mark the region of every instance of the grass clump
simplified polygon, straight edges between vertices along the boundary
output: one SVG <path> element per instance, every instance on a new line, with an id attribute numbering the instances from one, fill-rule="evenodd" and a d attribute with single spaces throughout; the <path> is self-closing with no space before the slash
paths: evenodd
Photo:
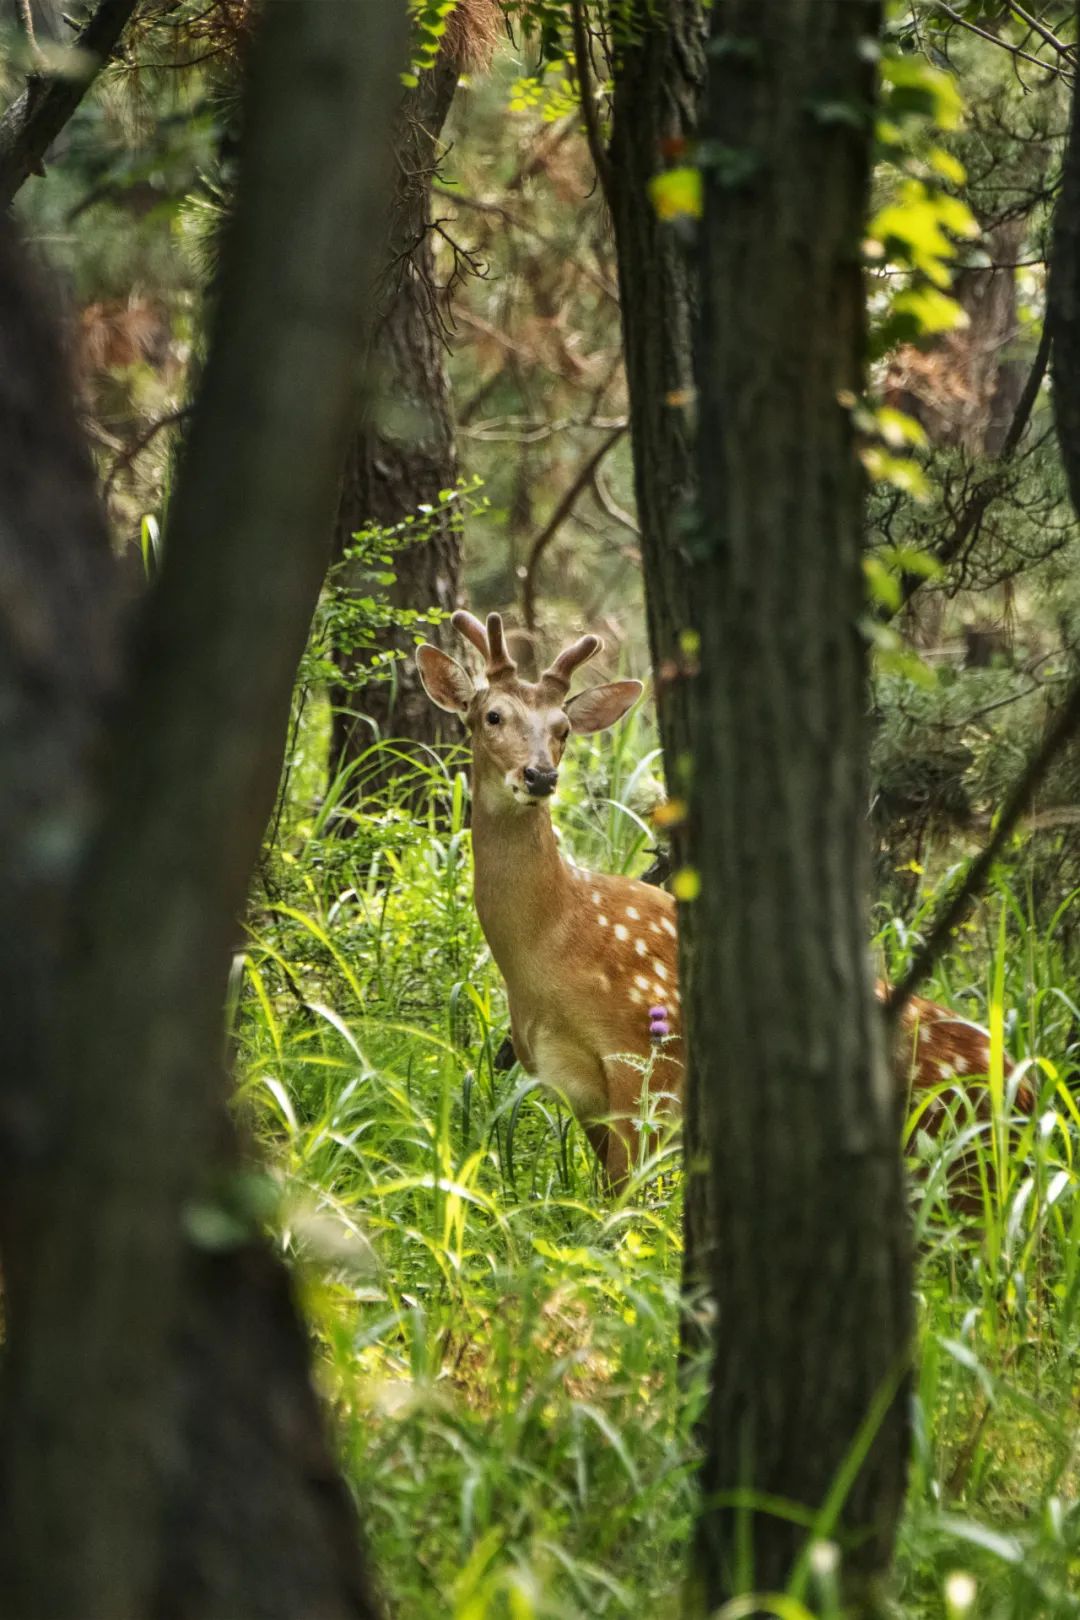
<path id="1" fill-rule="evenodd" d="M 693 1507 L 693 1420 L 701 1386 L 678 1372 L 681 1173 L 676 1141 L 662 1137 L 618 1200 L 601 1190 L 585 1138 L 557 1100 L 493 1061 L 506 1029 L 505 1001 L 473 913 L 463 757 L 452 753 L 421 766 L 428 788 L 417 809 L 413 783 L 358 814 L 332 789 L 316 813 L 292 810 L 265 869 L 265 890 L 237 976 L 234 1022 L 244 1092 L 281 1189 L 276 1231 L 290 1257 L 318 1345 L 320 1378 L 338 1422 L 341 1449 L 395 1613 L 403 1620 L 676 1616 Z M 919 1327 L 911 1485 L 897 1568 L 898 1614 L 1053 1617 L 1080 1613 L 1080 1480 L 1077 1469 L 1080 1276 L 1079 1113 L 1073 1095 L 1080 1024 L 1060 940 L 1072 900 L 1043 926 L 1005 880 L 979 926 L 963 934 L 927 993 L 988 1026 L 1041 1095 L 1035 1118 L 1010 1131 L 1001 1060 L 989 1123 L 954 1102 L 952 1128 L 911 1140 Z M 647 863 L 654 754 L 645 722 L 632 717 L 615 744 L 580 742 L 556 811 L 567 848 L 583 865 L 637 872 Z M 962 1151 L 982 1166 L 979 1214 L 957 1212 L 946 1197 L 948 1159 Z M 914 921 L 884 927 L 879 942 L 891 970 L 900 965 Z"/>

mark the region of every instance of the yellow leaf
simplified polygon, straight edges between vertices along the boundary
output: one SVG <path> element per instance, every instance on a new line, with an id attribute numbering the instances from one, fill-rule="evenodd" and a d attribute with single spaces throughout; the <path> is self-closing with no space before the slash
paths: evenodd
<path id="1" fill-rule="evenodd" d="M 681 217 L 701 218 L 703 204 L 703 192 L 701 172 L 698 168 L 685 166 L 667 170 L 653 177 L 649 183 L 649 193 L 655 210 L 660 220 L 671 221 Z"/>
<path id="2" fill-rule="evenodd" d="M 685 902 L 692 902 L 700 895 L 701 883 L 700 873 L 692 867 L 684 867 L 673 877 L 672 888 L 676 899 Z"/>
<path id="3" fill-rule="evenodd" d="M 651 819 L 657 828 L 669 828 L 680 824 L 685 820 L 686 812 L 686 805 L 681 799 L 673 798 L 658 805 L 652 813 Z"/>

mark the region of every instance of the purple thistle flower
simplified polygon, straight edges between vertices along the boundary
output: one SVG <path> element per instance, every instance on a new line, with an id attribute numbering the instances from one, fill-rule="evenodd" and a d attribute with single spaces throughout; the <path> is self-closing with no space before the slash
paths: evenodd
<path id="1" fill-rule="evenodd" d="M 655 1042 L 661 1041 L 670 1035 L 670 1028 L 667 1009 L 662 1004 L 649 1008 L 649 1028 L 650 1038 Z"/>

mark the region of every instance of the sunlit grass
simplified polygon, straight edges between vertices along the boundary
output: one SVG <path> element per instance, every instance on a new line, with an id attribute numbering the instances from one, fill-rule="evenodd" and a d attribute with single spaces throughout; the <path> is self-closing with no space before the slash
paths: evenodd
<path id="1" fill-rule="evenodd" d="M 282 847 L 271 857 L 238 982 L 235 1018 L 243 1091 L 281 1185 L 278 1238 L 291 1257 L 318 1344 L 320 1375 L 394 1612 L 405 1619 L 676 1615 L 693 1505 L 692 1413 L 700 1392 L 677 1373 L 682 1182 L 676 1141 L 660 1136 L 619 1199 L 602 1190 L 584 1137 L 559 1102 L 493 1060 L 507 1027 L 504 999 L 472 910 L 465 784 L 460 753 L 417 765 L 431 792 L 421 805 L 383 798 L 372 812 L 349 811 L 339 783 L 316 805 L 293 805 Z M 1075 1054 L 1080 1023 L 1057 936 L 1061 915 L 1039 928 L 1026 903 L 1004 887 L 940 968 L 929 993 L 992 1028 L 989 1121 L 952 1096 L 953 1125 L 935 1138 L 914 1132 L 912 1202 L 918 1253 L 919 1351 L 911 1489 L 897 1572 L 900 1613 L 941 1616 L 967 1589 L 949 1577 L 971 1574 L 976 1616 L 1072 1616 L 1080 1566 L 1076 1403 L 1080 1261 Z M 560 791 L 559 819 L 566 849 L 584 864 L 637 872 L 647 863 L 655 755 L 645 721 L 634 717 L 620 746 L 582 744 Z M 1003 1058 L 1006 1048 L 1041 1097 L 1037 1116 L 1012 1129 Z M 976 1215 L 948 1199 L 950 1165 L 962 1153 L 980 1191 Z M 880 948 L 895 970 L 909 942 L 899 925 L 885 927 Z M 828 1581 L 808 1587 L 809 1612 L 829 1613 Z"/>

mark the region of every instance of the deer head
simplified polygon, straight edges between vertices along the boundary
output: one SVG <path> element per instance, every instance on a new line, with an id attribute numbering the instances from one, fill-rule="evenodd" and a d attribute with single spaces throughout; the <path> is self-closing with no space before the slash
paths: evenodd
<path id="1" fill-rule="evenodd" d="M 475 795 L 489 810 L 532 810 L 549 798 L 556 788 L 559 764 L 570 732 L 589 733 L 606 729 L 624 715 L 642 692 L 641 682 L 631 679 L 601 685 L 568 697 L 574 671 L 602 649 L 600 638 L 587 634 L 562 651 L 534 684 L 520 679 L 506 647 L 501 616 L 489 614 L 486 628 L 472 615 L 461 610 L 452 616 L 453 625 L 484 659 L 483 674 L 475 676 L 443 651 L 426 644 L 417 649 L 417 664 L 426 693 L 437 706 L 462 718 L 471 737 Z"/>

